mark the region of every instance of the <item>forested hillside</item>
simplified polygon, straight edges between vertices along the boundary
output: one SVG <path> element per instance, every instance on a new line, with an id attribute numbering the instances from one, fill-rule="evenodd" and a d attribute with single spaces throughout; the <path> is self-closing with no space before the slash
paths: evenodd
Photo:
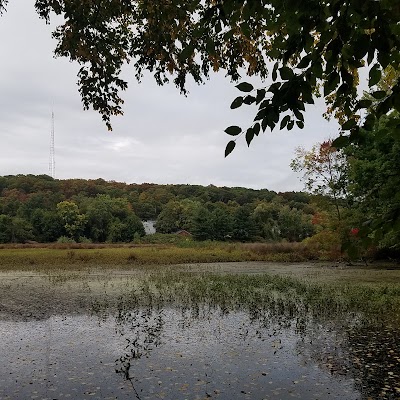
<path id="1" fill-rule="evenodd" d="M 210 186 L 186 185 L 128 184 L 100 179 L 92 180 L 75 179 L 63 180 L 54 179 L 46 175 L 18 175 L 0 177 L 0 243 L 34 241 L 43 242 L 64 241 L 73 240 L 79 242 L 129 242 L 145 234 L 141 220 L 156 220 L 157 233 L 174 233 L 180 230 L 187 230 L 196 239 L 251 241 L 300 241 L 314 233 L 313 217 L 315 213 L 315 205 L 311 204 L 311 196 L 300 192 L 277 193 L 265 189 L 259 190 Z"/>

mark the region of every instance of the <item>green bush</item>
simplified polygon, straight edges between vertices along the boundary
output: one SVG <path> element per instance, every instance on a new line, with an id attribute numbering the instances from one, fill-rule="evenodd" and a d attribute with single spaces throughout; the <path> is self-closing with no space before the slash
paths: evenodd
<path id="1" fill-rule="evenodd" d="M 302 242 L 309 253 L 314 258 L 318 259 L 322 261 L 331 260 L 337 260 L 342 257 L 341 248 L 341 240 L 338 232 L 333 231 L 329 230 L 323 230 L 310 237 L 303 240 Z"/>
<path id="2" fill-rule="evenodd" d="M 84 236 L 80 236 L 79 239 L 79 243 L 84 243 L 89 244 L 94 242 L 91 239 Z"/>
<path id="3" fill-rule="evenodd" d="M 66 236 L 62 236 L 57 239 L 57 243 L 77 243 L 74 240 Z"/>

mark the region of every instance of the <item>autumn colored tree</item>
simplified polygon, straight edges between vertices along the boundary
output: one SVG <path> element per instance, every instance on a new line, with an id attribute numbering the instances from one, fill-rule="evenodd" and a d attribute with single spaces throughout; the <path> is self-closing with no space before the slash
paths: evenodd
<path id="1" fill-rule="evenodd" d="M 192 233 L 194 237 L 203 240 L 280 240 L 284 238 L 291 241 L 300 236 L 290 231 L 290 223 L 300 232 L 304 227 L 301 221 L 306 221 L 310 213 L 309 194 L 292 192 L 278 194 L 264 189 L 260 190 L 226 187 L 190 185 L 127 184 L 113 181 L 76 179 L 62 180 L 55 180 L 47 176 L 21 175 L 0 177 L 0 212 L 3 229 L 0 233 L 0 240 L 5 242 L 26 240 L 30 239 L 41 242 L 52 242 L 65 235 L 74 240 L 86 239 L 96 242 L 127 242 L 144 234 L 143 225 L 136 211 L 143 204 L 152 206 L 152 213 L 158 212 L 157 227 L 159 233 L 169 233 L 184 229 Z M 269 205 L 273 206 L 273 214 L 269 213 Z M 295 216 L 298 211 L 303 216 L 299 219 Z M 268 225 L 271 214 L 273 224 Z M 258 206 L 263 203 L 265 207 Z"/>
<path id="2" fill-rule="evenodd" d="M 336 214 L 339 221 L 341 220 L 341 215 L 340 206 L 347 193 L 347 161 L 345 153 L 341 150 L 334 147 L 331 139 L 324 142 L 314 145 L 310 151 L 300 147 L 296 149 L 296 158 L 292 160 L 291 167 L 294 171 L 302 173 L 302 180 L 304 181 L 306 190 L 312 194 L 328 196 L 332 201 L 336 210 Z"/>

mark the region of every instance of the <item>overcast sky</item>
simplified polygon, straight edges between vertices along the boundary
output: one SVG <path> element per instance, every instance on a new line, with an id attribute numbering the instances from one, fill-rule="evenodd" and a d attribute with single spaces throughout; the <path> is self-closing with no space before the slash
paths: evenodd
<path id="1" fill-rule="evenodd" d="M 149 182 L 163 184 L 181 183 L 224 186 L 240 186 L 259 189 L 264 188 L 277 191 L 301 190 L 303 186 L 297 175 L 291 171 L 289 165 L 297 145 L 309 148 L 316 143 L 337 135 L 338 128 L 335 122 L 329 123 L 322 118 L 324 107 L 323 103 L 307 107 L 305 128 L 301 130 L 267 132 L 254 140 L 248 149 L 244 139 L 239 139 L 235 150 L 228 158 L 224 158 L 225 147 L 230 138 L 223 131 L 229 125 L 249 126 L 256 110 L 250 107 L 230 111 L 230 103 L 239 93 L 222 73 L 214 75 L 204 86 L 190 85 L 189 97 L 182 96 L 172 84 L 162 87 L 157 86 L 151 76 L 146 77 L 140 85 L 136 82 L 131 69 L 128 90 L 123 94 L 125 116 L 112 118 L 113 132 L 108 132 L 98 113 L 92 110 L 83 111 L 76 81 L 77 65 L 66 60 L 53 58 L 55 43 L 51 38 L 52 26 L 48 26 L 34 13 L 34 2 L 11 0 L 7 12 L 0 19 L 0 131 L 2 135 L 0 165 L 0 175 L 17 174 L 48 174 L 52 108 L 55 115 L 55 145 L 56 179 L 76 178 L 113 180 L 131 183 Z"/>

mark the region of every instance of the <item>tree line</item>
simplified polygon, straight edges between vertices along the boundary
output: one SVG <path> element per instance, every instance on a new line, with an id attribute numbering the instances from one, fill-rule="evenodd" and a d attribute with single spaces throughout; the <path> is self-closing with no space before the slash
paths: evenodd
<path id="1" fill-rule="evenodd" d="M 193 185 L 128 184 L 114 181 L 74 179 L 60 180 L 44 175 L 11 175 L 0 177 L 0 243 L 29 241 L 48 242 L 60 241 L 129 242 L 145 235 L 142 220 L 154 220 L 158 233 L 174 233 L 180 230 L 186 230 L 197 240 L 279 241 L 277 240 L 300 241 L 314 233 L 312 221 L 315 208 L 311 201 L 312 197 L 302 192 L 278 193 L 264 189 L 258 190 L 251 189 Z"/>

